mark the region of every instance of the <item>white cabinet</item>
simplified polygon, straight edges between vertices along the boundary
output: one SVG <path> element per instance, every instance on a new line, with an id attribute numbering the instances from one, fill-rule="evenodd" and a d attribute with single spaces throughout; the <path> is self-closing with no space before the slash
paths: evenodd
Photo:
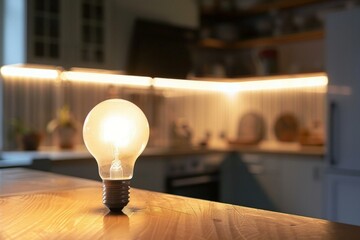
<path id="1" fill-rule="evenodd" d="M 322 161 L 322 157 L 300 155 L 302 156 L 292 155 L 262 154 L 235 154 L 230 158 L 226 159 L 223 166 L 221 200 L 228 203 L 270 210 L 288 213 L 321 218 L 323 217 L 322 198 L 323 191 L 322 190 L 324 162 Z"/>
<path id="2" fill-rule="evenodd" d="M 106 68 L 112 69 L 113 55 L 114 55 L 113 48 L 116 44 L 110 36 L 112 31 L 116 24 L 113 24 L 113 10 L 115 1 L 111 0 L 106 1 L 90 0 L 18 0 L 16 7 L 24 10 L 5 15 L 4 27 L 6 35 L 6 29 L 10 28 L 14 32 L 18 32 L 18 36 L 23 36 L 22 41 L 5 41 L 4 49 L 11 48 L 17 48 L 25 46 L 25 49 L 21 48 L 24 53 L 18 54 L 20 57 L 8 59 L 5 55 L 4 64 L 22 63 L 43 64 L 61 66 L 66 68 L 75 67 Z M 12 0 L 4 0 L 5 11 L 10 11 L 14 4 Z M 23 20 L 26 13 L 26 21 L 21 21 Z"/>
<path id="3" fill-rule="evenodd" d="M 281 186 L 281 197 L 282 201 L 281 206 L 281 211 L 288 213 L 319 218 L 324 218 L 323 199 L 324 162 L 321 157 L 309 156 L 283 156 L 283 160 L 281 163 L 281 179 L 282 177 Z"/>
<path id="4" fill-rule="evenodd" d="M 273 155 L 253 154 L 237 154 L 233 153 L 226 158 L 223 164 L 221 174 L 221 201 L 227 203 L 275 211 L 280 211 L 281 197 L 280 191 L 281 175 L 280 173 L 281 169 L 281 161 L 278 161 Z"/>
<path id="5" fill-rule="evenodd" d="M 111 16 L 106 13 L 113 1 L 71 0 L 30 0 L 28 3 L 28 40 L 27 44 L 28 62 L 33 63 L 60 65 L 66 67 L 71 67 L 75 66 L 82 67 L 106 68 L 107 64 L 107 49 L 106 44 L 110 44 L 108 37 L 109 24 Z"/>
<path id="6" fill-rule="evenodd" d="M 358 174 L 356 175 L 336 173 L 331 173 L 327 175 L 327 186 L 326 184 L 327 192 L 326 197 L 327 217 L 329 220 L 339 222 L 351 224 L 360 225 L 360 175 Z"/>

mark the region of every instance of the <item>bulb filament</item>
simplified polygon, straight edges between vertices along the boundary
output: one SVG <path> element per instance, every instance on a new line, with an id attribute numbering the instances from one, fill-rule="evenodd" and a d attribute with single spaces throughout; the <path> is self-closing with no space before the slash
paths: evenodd
<path id="1" fill-rule="evenodd" d="M 112 162 L 110 169 L 110 178 L 113 179 L 123 178 L 123 169 L 121 163 L 121 161 L 117 159 L 113 161 Z"/>
<path id="2" fill-rule="evenodd" d="M 119 152 L 118 148 L 115 148 L 115 152 L 114 157 L 115 158 L 112 162 L 110 169 L 110 178 L 113 179 L 122 179 L 124 175 L 123 173 L 123 169 L 121 161 L 119 159 Z"/>

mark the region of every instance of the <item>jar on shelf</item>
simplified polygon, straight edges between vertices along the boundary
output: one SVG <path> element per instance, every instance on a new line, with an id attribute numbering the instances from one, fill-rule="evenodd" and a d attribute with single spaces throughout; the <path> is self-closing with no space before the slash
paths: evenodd
<path id="1" fill-rule="evenodd" d="M 259 75 L 267 75 L 276 74 L 278 69 L 277 68 L 277 61 L 278 63 L 277 56 L 277 50 L 275 49 L 263 49 L 261 50 L 255 51 L 254 55 L 254 59 L 256 74 Z"/>

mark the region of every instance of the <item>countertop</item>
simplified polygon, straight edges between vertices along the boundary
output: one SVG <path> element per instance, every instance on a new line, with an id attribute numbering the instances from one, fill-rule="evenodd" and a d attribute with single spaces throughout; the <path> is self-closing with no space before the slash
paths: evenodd
<path id="1" fill-rule="evenodd" d="M 291 239 L 359 239 L 360 233 L 360 227 L 311 218 L 285 214 L 190 198 L 135 189 L 131 189 L 130 196 L 130 203 L 124 209 L 122 214 L 111 214 L 101 202 L 102 191 L 100 182 L 67 177 L 50 173 L 15 168 L 0 170 L 0 239 L 147 239 Z"/>
<path id="2" fill-rule="evenodd" d="M 191 148 L 187 147 L 180 147 L 176 148 L 172 147 L 147 147 L 141 155 L 141 157 L 145 157 L 149 158 L 154 157 L 158 158 L 161 157 L 167 157 L 206 154 L 219 153 L 228 153 L 232 152 L 247 153 L 272 154 L 308 155 L 319 156 L 324 156 L 324 146 L 304 146 L 294 143 L 284 143 L 264 142 L 258 145 L 221 146 L 199 147 L 195 147 Z M 60 160 L 89 159 L 93 157 L 91 155 L 84 146 L 78 146 L 72 150 L 62 150 L 55 148 L 43 148 L 38 151 L 5 151 L 1 153 L 0 167 L 23 166 L 27 166 L 32 164 L 33 159 L 48 159 L 53 161 Z"/>

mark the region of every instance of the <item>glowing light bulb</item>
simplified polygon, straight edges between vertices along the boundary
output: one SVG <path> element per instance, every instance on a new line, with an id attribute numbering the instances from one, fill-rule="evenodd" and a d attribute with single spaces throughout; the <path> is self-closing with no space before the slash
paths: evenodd
<path id="1" fill-rule="evenodd" d="M 103 179 L 103 203 L 112 211 L 120 211 L 129 203 L 129 192 L 130 180 L 133 175 L 134 163 L 145 148 L 149 138 L 149 125 L 146 117 L 139 107 L 128 101 L 121 99 L 111 99 L 102 102 L 95 106 L 88 114 L 85 120 L 83 128 L 83 136 L 85 144 L 89 151 L 94 157 L 98 164 L 100 177 Z"/>

